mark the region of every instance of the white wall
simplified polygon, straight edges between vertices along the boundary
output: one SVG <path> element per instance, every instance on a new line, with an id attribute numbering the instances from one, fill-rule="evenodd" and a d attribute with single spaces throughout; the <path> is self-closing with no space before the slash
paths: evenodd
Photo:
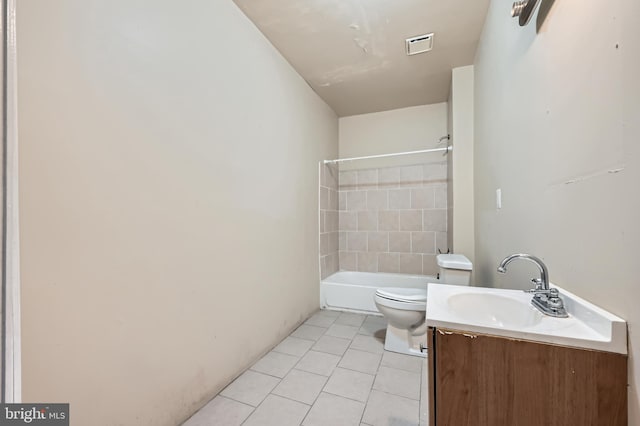
<path id="1" fill-rule="evenodd" d="M 464 255 L 473 263 L 475 259 L 474 228 L 474 194 L 473 190 L 474 160 L 474 147 L 473 72 L 473 65 L 452 69 L 451 98 L 451 114 L 449 118 L 451 125 L 451 144 L 455 147 L 449 158 L 450 175 L 449 179 L 451 215 L 450 229 L 451 249 L 456 253 Z"/>
<path id="2" fill-rule="evenodd" d="M 439 138 L 447 134 L 447 103 L 440 103 L 345 117 L 339 118 L 339 158 L 355 157 L 435 148 Z M 341 163 L 340 168 L 342 170 L 424 163 L 426 161 L 435 161 L 443 159 L 439 153 L 433 154 L 423 154 L 400 157 L 361 161 L 350 163 Z"/>
<path id="3" fill-rule="evenodd" d="M 521 29 L 509 15 L 509 3 L 494 1 L 491 5 L 475 62 L 475 175 L 476 279 L 502 287 L 529 288 L 528 279 L 537 275 L 535 266 L 525 263 L 501 277 L 495 271 L 498 261 L 512 252 L 530 252 L 543 258 L 549 268 L 552 281 L 625 318 L 629 324 L 630 353 L 629 424 L 640 424 L 640 319 L 637 259 L 640 236 L 638 213 L 640 209 L 640 79 L 640 3 L 634 0 L 599 1 L 595 0 L 564 0 L 554 2 L 538 31 L 535 17 L 529 26 Z M 503 209 L 495 209 L 495 191 L 502 187 Z M 543 10 L 547 10 L 550 2 L 543 2 Z"/>
<path id="4" fill-rule="evenodd" d="M 337 156 L 337 118 L 231 1 L 98 0 L 21 0 L 18 5 L 19 102 L 24 401 L 70 402 L 73 425 L 177 425 L 318 308 L 318 160 Z"/>

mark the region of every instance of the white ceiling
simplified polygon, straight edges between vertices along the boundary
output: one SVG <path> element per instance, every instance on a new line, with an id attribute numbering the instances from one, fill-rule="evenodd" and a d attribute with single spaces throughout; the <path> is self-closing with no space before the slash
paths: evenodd
<path id="1" fill-rule="evenodd" d="M 341 116 L 345 116 L 447 101 L 452 68 L 472 64 L 477 44 L 490 0 L 233 0 L 319 95 Z M 435 32 L 433 51 L 408 57 L 405 52 L 405 38 Z"/>

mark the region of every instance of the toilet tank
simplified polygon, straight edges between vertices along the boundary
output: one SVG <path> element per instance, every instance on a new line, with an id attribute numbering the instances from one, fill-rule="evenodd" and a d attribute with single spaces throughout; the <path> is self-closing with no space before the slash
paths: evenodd
<path id="1" fill-rule="evenodd" d="M 464 255 L 456 254 L 439 254 L 437 257 L 437 261 L 439 268 L 439 281 L 444 284 L 461 285 L 469 286 L 470 282 L 470 278 L 472 270 L 472 263 Z"/>

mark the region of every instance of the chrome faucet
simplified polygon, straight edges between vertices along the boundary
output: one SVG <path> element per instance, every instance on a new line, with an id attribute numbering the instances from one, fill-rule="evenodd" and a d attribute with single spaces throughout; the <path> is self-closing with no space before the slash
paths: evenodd
<path id="1" fill-rule="evenodd" d="M 497 269 L 498 273 L 507 273 L 507 265 L 514 260 L 519 259 L 527 260 L 535 264 L 540 269 L 540 278 L 531 280 L 536 285 L 534 289 L 524 291 L 534 294 L 531 302 L 533 306 L 540 310 L 543 314 L 555 317 L 564 318 L 569 317 L 564 307 L 562 299 L 560 298 L 558 288 L 549 288 L 549 275 L 547 267 L 542 260 L 535 256 L 521 253 L 517 253 L 506 257 L 501 261 Z"/>

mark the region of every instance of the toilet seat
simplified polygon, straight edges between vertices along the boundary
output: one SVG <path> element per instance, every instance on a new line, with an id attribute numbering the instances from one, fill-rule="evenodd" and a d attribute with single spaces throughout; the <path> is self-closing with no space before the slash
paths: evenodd
<path id="1" fill-rule="evenodd" d="M 376 294 L 387 299 L 399 301 L 404 302 L 417 302 L 426 303 L 427 295 L 427 289 L 409 288 L 380 288 L 376 290 Z"/>
<path id="2" fill-rule="evenodd" d="M 426 311 L 426 289 L 402 288 L 381 288 L 376 290 L 375 299 L 376 303 L 391 308 L 410 311 Z"/>

